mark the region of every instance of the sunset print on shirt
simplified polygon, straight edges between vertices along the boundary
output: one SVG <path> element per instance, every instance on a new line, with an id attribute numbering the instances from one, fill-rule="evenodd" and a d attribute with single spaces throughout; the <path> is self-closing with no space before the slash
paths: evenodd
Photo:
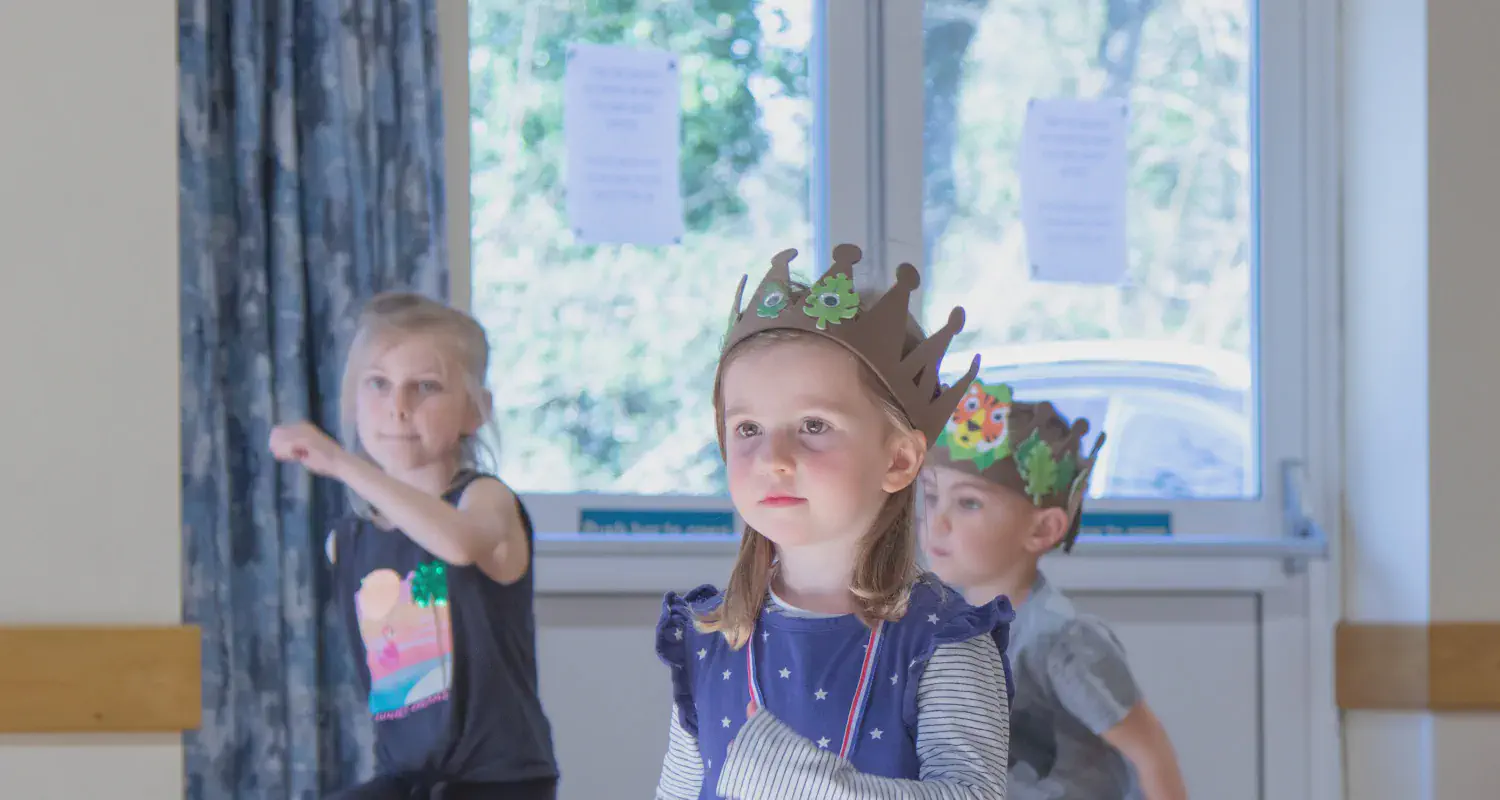
<path id="1" fill-rule="evenodd" d="M 371 681 L 369 709 L 376 721 L 398 718 L 449 698 L 452 670 L 452 632 L 448 602 L 446 566 L 436 561 L 423 564 L 403 577 L 391 569 L 376 569 L 363 578 L 355 597 L 360 634 L 364 644 Z"/>

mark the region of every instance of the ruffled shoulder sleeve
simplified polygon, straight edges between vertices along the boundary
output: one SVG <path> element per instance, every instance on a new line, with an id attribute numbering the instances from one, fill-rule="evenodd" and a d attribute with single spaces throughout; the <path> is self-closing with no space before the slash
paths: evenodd
<path id="1" fill-rule="evenodd" d="M 661 661 L 670 668 L 673 687 L 673 702 L 677 707 L 680 723 L 685 730 L 694 736 L 698 733 L 696 707 L 693 697 L 690 671 L 689 642 L 695 635 L 693 624 L 695 617 L 716 606 L 721 600 L 721 592 L 711 585 L 703 585 L 683 595 L 670 591 L 664 596 L 661 613 L 656 630 L 656 652 Z"/>
<path id="2" fill-rule="evenodd" d="M 914 588 L 910 613 L 924 614 L 935 627 L 929 639 L 919 650 L 908 672 L 909 676 L 902 710 L 908 720 L 916 720 L 917 689 L 934 652 L 940 647 L 964 643 L 982 636 L 990 636 L 998 650 L 1004 671 L 1008 699 L 1014 700 L 1014 683 L 1009 659 L 1006 655 L 1010 626 L 1016 615 L 1008 598 L 1002 596 L 978 606 L 970 605 L 957 590 L 942 583 L 929 575 Z"/>

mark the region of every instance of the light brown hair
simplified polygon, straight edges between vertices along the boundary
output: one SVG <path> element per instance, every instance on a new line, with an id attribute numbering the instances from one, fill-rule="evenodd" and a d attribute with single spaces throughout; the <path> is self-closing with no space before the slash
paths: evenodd
<path id="1" fill-rule="evenodd" d="M 867 534 L 862 539 L 849 589 L 855 598 L 858 617 L 869 627 L 882 620 L 894 623 L 906 613 L 912 586 L 921 573 L 916 560 L 915 504 L 917 493 L 916 481 L 889 495 Z M 765 603 L 773 572 L 775 545 L 768 538 L 748 525 L 743 530 L 735 564 L 719 605 L 696 618 L 695 626 L 699 632 L 720 632 L 734 650 L 747 643 Z M 818 335 L 796 330 L 769 330 L 739 342 L 722 356 L 714 388 L 716 426 L 721 452 L 725 450 L 726 435 L 722 381 L 729 365 L 742 354 Z M 853 352 L 847 354 L 858 363 L 862 386 L 882 409 L 895 431 L 912 432 L 912 423 L 878 375 Z M 903 353 L 910 353 L 925 337 L 914 319 L 910 318 Z M 804 285 L 791 286 L 792 295 L 808 291 Z"/>
<path id="2" fill-rule="evenodd" d="M 489 345 L 484 329 L 472 316 L 419 294 L 402 292 L 376 294 L 362 310 L 346 361 L 340 387 L 340 436 L 347 450 L 360 457 L 369 458 L 358 438 L 356 400 L 360 377 L 377 354 L 403 338 L 433 334 L 443 348 L 444 370 L 454 370 L 481 424 L 475 435 L 465 435 L 460 442 L 460 469 L 482 469 L 495 466 L 495 448 L 483 440 L 499 441 L 492 422 L 492 410 L 485 384 L 489 358 Z M 374 511 L 369 504 L 353 492 L 348 492 L 349 503 L 357 514 L 370 519 Z"/>

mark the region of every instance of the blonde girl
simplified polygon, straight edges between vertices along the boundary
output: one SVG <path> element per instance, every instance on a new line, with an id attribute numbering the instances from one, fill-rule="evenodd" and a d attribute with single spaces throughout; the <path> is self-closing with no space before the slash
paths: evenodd
<path id="1" fill-rule="evenodd" d="M 347 800 L 422 797 L 441 792 L 445 798 L 555 798 L 557 777 L 549 724 L 538 697 L 531 570 L 533 531 L 526 511 L 502 481 L 481 471 L 479 434 L 490 418 L 491 398 L 484 386 L 489 351 L 484 331 L 471 317 L 416 294 L 393 293 L 376 296 L 362 313 L 343 376 L 340 408 L 346 448 L 306 421 L 278 426 L 269 437 L 272 455 L 345 485 L 354 511 L 328 536 L 326 547 L 376 733 L 378 777 L 336 796 Z"/>

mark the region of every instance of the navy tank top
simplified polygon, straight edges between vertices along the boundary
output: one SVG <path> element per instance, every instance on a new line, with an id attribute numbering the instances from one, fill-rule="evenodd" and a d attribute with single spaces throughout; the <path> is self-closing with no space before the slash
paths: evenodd
<path id="1" fill-rule="evenodd" d="M 385 530 L 353 514 L 335 527 L 333 577 L 375 727 L 377 768 L 382 775 L 407 775 L 435 783 L 506 782 L 557 777 L 550 727 L 539 700 L 531 554 L 525 575 L 513 584 L 502 586 L 473 565 L 457 566 L 443 562 L 398 530 Z M 443 499 L 456 505 L 464 490 L 476 480 L 495 478 L 470 471 L 459 475 Z M 534 535 L 529 514 L 517 502 L 530 550 Z"/>

